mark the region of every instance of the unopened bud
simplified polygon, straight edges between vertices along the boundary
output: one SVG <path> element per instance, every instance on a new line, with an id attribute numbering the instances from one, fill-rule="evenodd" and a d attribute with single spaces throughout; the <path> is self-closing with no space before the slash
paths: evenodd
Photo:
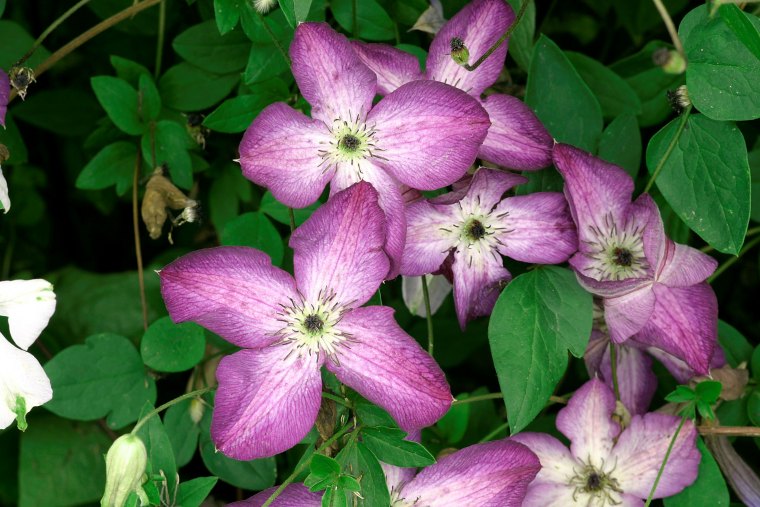
<path id="1" fill-rule="evenodd" d="M 469 60 L 469 50 L 465 45 L 463 40 L 459 37 L 455 37 L 450 40 L 451 57 L 458 65 L 463 66 L 468 64 Z"/>
<path id="2" fill-rule="evenodd" d="M 127 434 L 118 438 L 111 446 L 106 456 L 106 484 L 104 494 L 101 500 L 101 507 L 122 507 L 132 492 L 142 496 L 142 485 L 144 481 L 147 462 L 147 452 L 145 446 L 140 438 L 131 434 Z"/>
<path id="3" fill-rule="evenodd" d="M 665 48 L 661 48 L 652 53 L 652 59 L 654 64 L 662 68 L 664 72 L 674 75 L 679 75 L 684 73 L 686 69 L 686 61 L 682 55 L 676 51 Z"/>
<path id="4" fill-rule="evenodd" d="M 11 86 L 15 89 L 22 100 L 25 99 L 28 87 L 31 83 L 36 82 L 35 76 L 33 70 L 29 67 L 13 67 L 8 74 Z"/>
<path id="5" fill-rule="evenodd" d="M 205 408 L 202 401 L 198 398 L 194 398 L 190 401 L 189 408 L 189 414 L 192 421 L 196 424 L 200 423 L 202 419 L 204 414 Z"/>

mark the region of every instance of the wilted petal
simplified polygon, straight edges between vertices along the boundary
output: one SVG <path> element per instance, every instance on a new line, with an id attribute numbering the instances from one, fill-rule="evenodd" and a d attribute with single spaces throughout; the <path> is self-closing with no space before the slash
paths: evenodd
<path id="1" fill-rule="evenodd" d="M 470 209 L 476 206 L 486 212 L 490 211 L 500 202 L 507 191 L 516 186 L 528 182 L 527 178 L 516 174 L 481 167 L 475 173 L 471 179 L 468 187 L 466 187 L 466 192 L 460 199 L 464 208 Z M 455 191 L 451 193 L 451 198 L 460 193 Z"/>
<path id="2" fill-rule="evenodd" d="M 501 254 L 522 262 L 544 264 L 555 264 L 565 262 L 577 249 L 577 232 L 569 212 L 565 198 L 562 194 L 554 192 L 538 192 L 529 195 L 509 197 L 500 202 L 493 214 L 498 218 L 498 224 L 505 231 L 496 234 L 500 241 L 499 250 Z"/>
<path id="3" fill-rule="evenodd" d="M 301 356 L 293 345 L 281 345 L 252 350 L 243 350 L 222 359 L 216 373 L 219 384 L 216 394 L 211 429 L 211 435 L 216 447 L 226 455 L 238 460 L 248 460 L 272 456 L 293 447 L 303 438 L 314 425 L 321 401 L 320 393 L 322 384 L 320 373 L 321 360 L 309 355 Z"/>
<path id="4" fill-rule="evenodd" d="M 0 203 L 3 208 L 3 212 L 6 213 L 10 210 L 11 204 L 9 196 L 9 192 L 7 182 L 2 172 L 2 168 L 0 166 Z"/>
<path id="5" fill-rule="evenodd" d="M 475 243 L 470 249 L 463 245 L 453 254 L 453 262 L 451 266 L 453 277 L 455 307 L 460 326 L 463 330 L 467 322 L 473 318 L 490 314 L 502 289 L 511 279 L 511 274 L 503 266 L 503 261 L 500 255 L 494 250 L 484 246 L 480 243 Z"/>
<path id="6" fill-rule="evenodd" d="M 434 81 L 414 81 L 404 85 L 381 100 L 370 113 L 367 123 L 376 127 L 376 147 L 384 159 L 381 164 L 402 183 L 421 190 L 435 190 L 448 185 L 462 177 L 473 162 L 490 124 L 487 114 L 477 101 L 460 90 Z"/>
<path id="7" fill-rule="evenodd" d="M 0 282 L 0 315 L 7 316 L 11 338 L 21 349 L 26 350 L 35 341 L 47 325 L 55 310 L 56 304 L 56 299 L 52 284 L 42 279 L 34 279 L 32 280 L 17 280 Z"/>
<path id="8" fill-rule="evenodd" d="M 357 41 L 351 41 L 352 46 L 360 60 L 377 75 L 377 92 L 382 95 L 388 94 L 406 83 L 425 78 L 420 69 L 419 61 L 416 56 L 386 44 L 368 43 Z"/>
<path id="9" fill-rule="evenodd" d="M 424 295 L 422 287 L 422 276 L 402 276 L 402 296 L 406 306 L 412 314 L 421 317 L 426 317 L 427 313 L 424 303 Z M 433 316 L 451 292 L 453 287 L 449 281 L 442 275 L 424 275 L 426 280 L 429 294 L 431 313 Z"/>
<path id="10" fill-rule="evenodd" d="M 647 498 L 652 487 L 671 440 L 680 422 L 680 418 L 663 414 L 649 413 L 643 416 L 634 416 L 628 428 L 621 434 L 610 458 L 615 460 L 617 467 L 613 475 L 618 479 L 620 488 L 627 494 Z M 696 430 L 691 420 L 685 422 L 672 449 L 653 498 L 660 498 L 674 495 L 696 480 L 701 455 L 696 447 Z"/>
<path id="11" fill-rule="evenodd" d="M 247 129 L 239 147 L 241 165 L 244 176 L 255 183 L 270 189 L 275 197 L 286 205 L 299 208 L 307 206 L 316 201 L 333 175 L 334 169 L 328 165 L 323 165 L 319 152 L 331 141 L 330 133 L 324 123 L 310 118 L 283 103 L 275 103 L 264 109 Z"/>
<path id="12" fill-rule="evenodd" d="M 383 249 L 386 237 L 386 219 L 378 204 L 378 193 L 369 183 L 360 182 L 336 194 L 320 208 L 292 234 L 290 244 L 294 251 L 294 272 L 299 290 L 308 301 L 319 301 L 331 293 L 335 293 L 335 302 L 344 307 L 361 306 L 377 291 L 389 268 L 389 260 Z"/>
<path id="13" fill-rule="evenodd" d="M 303 484 L 299 483 L 294 483 L 287 486 L 270 505 L 273 507 L 321 507 L 321 501 L 322 493 L 312 492 Z M 230 503 L 227 507 L 261 507 L 275 491 L 278 487 L 273 487 L 260 492 L 246 500 Z"/>
<path id="14" fill-rule="evenodd" d="M 612 421 L 611 416 L 615 408 L 615 397 L 611 389 L 598 379 L 593 378 L 576 391 L 566 407 L 559 411 L 556 421 L 556 427 L 561 432 L 571 441 L 571 451 L 574 456 L 601 469 L 603 464 L 613 446 L 613 441 L 620 432 L 620 427 L 616 422 Z"/>
<path id="15" fill-rule="evenodd" d="M 717 323 L 718 309 L 715 294 L 710 286 L 705 282 L 688 287 L 668 287 L 655 283 L 654 290 L 656 302 L 652 315 L 648 323 L 635 337 L 638 342 L 657 347 L 686 362 L 697 374 L 704 375 L 708 373 L 711 359 L 717 342 Z"/>
<path id="16" fill-rule="evenodd" d="M 453 207 L 442 205 L 436 205 L 424 200 L 412 203 L 406 207 L 407 229 L 406 242 L 403 253 L 401 268 L 401 274 L 412 276 L 432 273 L 438 271 L 451 250 L 456 245 L 456 238 L 451 235 L 452 225 L 458 222 Z"/>
<path id="17" fill-rule="evenodd" d="M 0 125 L 5 126 L 5 118 L 7 111 L 7 107 L 9 99 L 10 91 L 10 83 L 9 76 L 0 68 Z"/>
<path id="18" fill-rule="evenodd" d="M 491 126 L 480 150 L 479 157 L 490 162 L 511 169 L 533 171 L 549 166 L 552 162 L 552 152 L 554 140 L 531 109 L 516 97 L 500 94 L 495 94 L 489 96 L 481 102 L 487 112 L 491 121 Z"/>
<path id="19" fill-rule="evenodd" d="M 352 337 L 337 353 L 338 364 L 328 360 L 326 365 L 329 370 L 335 373 L 339 380 L 354 389 L 370 401 L 385 409 L 404 430 L 418 429 L 433 424 L 447 412 L 453 399 L 444 374 L 434 360 L 421 348 L 417 342 L 400 328 L 393 318 L 393 309 L 386 307 L 373 306 L 360 308 L 348 312 L 336 327 L 341 332 L 346 333 Z"/>
<path id="20" fill-rule="evenodd" d="M 440 30 L 446 21 L 443 12 L 443 7 L 440 0 L 430 0 L 430 5 L 420 16 L 410 30 L 417 30 L 435 34 Z"/>
<path id="21" fill-rule="evenodd" d="M 441 458 L 437 463 L 425 468 L 409 483 L 402 488 L 399 497 L 425 505 L 434 505 L 438 507 L 458 507 L 466 505 L 488 507 L 520 507 L 529 484 L 534 478 L 541 467 L 535 454 L 526 447 L 514 441 L 502 440 L 473 445 Z"/>
<path id="22" fill-rule="evenodd" d="M 513 21 L 515 16 L 510 6 L 502 0 L 475 0 L 467 5 L 441 28 L 431 44 L 427 62 L 427 74 L 429 78 L 455 86 L 476 97 L 480 96 L 486 88 L 495 82 L 503 68 L 508 46 L 508 40 L 503 43 L 475 70 L 471 72 L 458 64 L 452 58 L 452 39 L 459 38 L 469 52 L 468 64 L 472 64 L 492 46 L 504 33 Z"/>
<path id="23" fill-rule="evenodd" d="M 34 407 L 41 406 L 52 398 L 53 393 L 50 382 L 43 368 L 34 356 L 13 346 L 0 333 L 0 430 L 10 426 L 17 417 L 16 411 L 18 399 L 22 397 L 25 408 L 24 416 Z"/>
<path id="24" fill-rule="evenodd" d="M 645 352 L 637 348 L 622 345 L 616 347 L 617 363 L 617 378 L 621 401 L 631 414 L 642 414 L 646 412 L 657 388 L 657 378 L 652 370 L 652 360 Z M 613 388 L 610 351 L 608 347 L 601 364 L 600 373 L 607 386 Z"/>
<path id="25" fill-rule="evenodd" d="M 604 318 L 608 328 L 611 340 L 616 343 L 622 343 L 642 329 L 650 319 L 654 310 L 656 297 L 651 284 L 618 297 L 603 299 Z"/>
<path id="26" fill-rule="evenodd" d="M 293 73 L 301 93 L 312 106 L 311 116 L 331 125 L 334 119 L 348 120 L 358 117 L 363 120 L 369 110 L 376 92 L 376 75 L 358 58 L 346 36 L 338 33 L 325 23 L 306 22 L 298 25 L 290 49 Z M 283 145 L 287 147 L 288 143 L 283 139 Z"/>
<path id="27" fill-rule="evenodd" d="M 539 459 L 542 467 L 536 478 L 531 485 L 531 490 L 535 486 L 543 489 L 550 484 L 561 484 L 566 488 L 568 482 L 576 473 L 575 468 L 579 465 L 567 447 L 554 437 L 544 433 L 523 432 L 512 436 L 510 440 L 516 441 L 528 447 Z"/>
<path id="28" fill-rule="evenodd" d="M 276 340 L 274 334 L 285 326 L 276 317 L 282 305 L 290 306 L 290 300 L 298 298 L 294 280 L 288 273 L 272 265 L 269 256 L 257 250 L 246 247 L 220 247 L 196 251 L 179 258 L 160 271 L 161 289 L 165 304 L 174 322 L 193 321 L 220 335 L 226 340 L 238 346 L 252 348 L 265 346 Z"/>

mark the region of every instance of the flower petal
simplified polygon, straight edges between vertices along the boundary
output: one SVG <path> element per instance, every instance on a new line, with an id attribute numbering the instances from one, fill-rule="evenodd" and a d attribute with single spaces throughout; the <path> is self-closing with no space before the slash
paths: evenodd
<path id="1" fill-rule="evenodd" d="M 490 314 L 502 289 L 511 279 L 511 274 L 503 266 L 503 260 L 496 250 L 490 248 L 478 243 L 469 248 L 462 245 L 453 253 L 453 263 L 451 267 L 453 278 L 455 307 L 460 326 L 463 330 L 467 322 L 473 318 Z"/>
<path id="2" fill-rule="evenodd" d="M 577 250 L 577 232 L 569 212 L 566 200 L 560 192 L 539 192 L 528 195 L 509 197 L 502 201 L 493 212 L 504 231 L 496 234 L 501 242 L 499 249 L 501 254 L 522 262 L 545 264 L 556 264 L 564 262 Z"/>
<path id="3" fill-rule="evenodd" d="M 615 408 L 615 398 L 611 389 L 598 379 L 593 378 L 576 391 L 566 407 L 559 411 L 556 421 L 556 427 L 561 432 L 571 441 L 571 448 L 572 455 L 598 468 L 602 468 L 603 463 L 607 460 L 609 453 L 613 446 L 613 441 L 621 431 L 619 425 L 610 418 Z"/>
<path id="4" fill-rule="evenodd" d="M 444 374 L 434 360 L 420 347 L 418 343 L 401 329 L 393 318 L 393 308 L 373 306 L 354 309 L 346 314 L 336 328 L 351 337 L 344 347 L 339 348 L 337 354 L 338 363 L 327 361 L 326 367 L 337 375 L 339 380 L 354 389 L 370 401 L 385 409 L 405 431 L 422 428 L 433 424 L 447 412 L 453 399 Z"/>
<path id="5" fill-rule="evenodd" d="M 490 162 L 511 169 L 533 171 L 549 166 L 552 162 L 552 152 L 554 140 L 531 109 L 516 97 L 502 94 L 495 94 L 489 96 L 481 102 L 488 114 L 491 121 L 491 126 L 479 152 L 479 157 Z"/>
<path id="6" fill-rule="evenodd" d="M 404 248 L 401 266 L 401 273 L 410 276 L 428 274 L 438 271 L 451 250 L 456 245 L 456 238 L 452 237 L 451 231 L 452 225 L 457 222 L 453 207 L 445 205 L 435 205 L 425 200 L 412 203 L 406 207 L 407 228 L 406 243 Z"/>
<path id="7" fill-rule="evenodd" d="M 651 283 L 621 296 L 603 299 L 604 318 L 608 328 L 611 340 L 616 343 L 622 343 L 642 329 L 650 319 L 654 310 L 656 298 Z"/>
<path id="8" fill-rule="evenodd" d="M 380 164 L 404 184 L 422 190 L 435 190 L 448 185 L 462 177 L 473 162 L 490 124 L 487 114 L 477 101 L 460 90 L 434 81 L 413 81 L 402 86 L 381 100 L 369 114 L 368 124 L 375 126 L 376 147 L 383 158 Z"/>
<path id="9" fill-rule="evenodd" d="M 659 284 L 654 284 L 654 292 L 656 299 L 654 310 L 647 324 L 635 337 L 638 342 L 657 347 L 684 361 L 700 375 L 707 375 L 717 341 L 717 323 L 718 309 L 715 294 L 710 286 L 705 282 L 687 287 L 669 287 Z"/>
<path id="10" fill-rule="evenodd" d="M 49 379 L 37 359 L 31 354 L 15 347 L 0 333 L 0 430 L 10 426 L 16 418 L 16 402 L 19 397 L 24 399 L 26 414 L 34 407 L 41 406 L 52 398 L 53 393 Z"/>
<path id="11" fill-rule="evenodd" d="M 293 278 L 286 272 L 272 265 L 269 256 L 255 249 L 244 247 L 219 247 L 196 251 L 177 259 L 160 271 L 162 296 L 173 322 L 193 321 L 222 336 L 225 340 L 242 347 L 253 348 L 265 346 L 277 340 L 274 334 L 284 326 L 277 318 L 282 305 L 290 305 L 290 300 L 298 297 Z"/>
<path id="12" fill-rule="evenodd" d="M 56 304 L 56 299 L 52 284 L 42 279 L 34 279 L 32 280 L 17 280 L 0 282 L 0 315 L 7 316 L 11 338 L 21 349 L 26 350 L 36 340 L 47 325 L 55 310 Z"/>
<path id="13" fill-rule="evenodd" d="M 317 200 L 334 173 L 332 166 L 323 166 L 319 152 L 331 139 L 330 133 L 324 123 L 311 119 L 283 103 L 275 103 L 264 109 L 247 129 L 239 147 L 241 165 L 244 176 L 255 183 L 270 189 L 275 197 L 286 205 L 299 208 L 310 205 Z"/>
<path id="14" fill-rule="evenodd" d="M 359 59 L 377 75 L 377 92 L 381 95 L 386 95 L 403 85 L 409 82 L 425 78 L 420 69 L 420 63 L 416 56 L 386 44 L 366 43 L 359 41 L 351 41 L 352 46 Z"/>
<path id="15" fill-rule="evenodd" d="M 574 494 L 574 487 L 566 484 L 559 484 L 555 483 L 545 484 L 535 484 L 535 481 L 529 488 L 523 504 L 524 507 L 536 507 L 559 506 L 568 507 L 578 505 L 579 507 L 584 504 L 577 503 Z"/>
<path id="16" fill-rule="evenodd" d="M 429 78 L 453 85 L 476 97 L 480 96 L 486 88 L 495 82 L 503 68 L 508 46 L 508 40 L 503 43 L 475 70 L 471 72 L 453 61 L 451 42 L 455 37 L 462 41 L 469 52 L 468 63 L 472 64 L 492 46 L 504 33 L 514 20 L 514 13 L 507 3 L 501 0 L 475 0 L 467 5 L 444 25 L 432 41 L 427 61 L 427 74 Z"/>
<path id="17" fill-rule="evenodd" d="M 3 212 L 6 213 L 10 210 L 11 202 L 9 196 L 8 184 L 2 172 L 2 168 L 0 166 L 0 203 L 3 208 Z"/>
<path id="18" fill-rule="evenodd" d="M 434 505 L 438 507 L 458 507 L 466 505 L 489 507 L 520 507 L 529 485 L 541 468 L 537 456 L 522 444 L 508 440 L 500 440 L 470 446 L 441 458 L 437 463 L 425 468 L 409 483 L 401 489 L 400 497 L 424 505 Z"/>
<path id="19" fill-rule="evenodd" d="M 501 202 L 504 195 L 507 191 L 516 186 L 528 182 L 527 178 L 516 174 L 481 167 L 475 172 L 465 193 L 460 199 L 464 208 L 468 209 L 477 205 L 485 212 L 489 212 Z M 456 191 L 446 195 L 457 195 L 460 193 Z"/>
<path id="20" fill-rule="evenodd" d="M 321 400 L 322 383 L 320 373 L 321 360 L 308 355 L 302 356 L 291 346 L 282 345 L 252 350 L 243 350 L 222 359 L 216 373 L 219 384 L 215 398 L 211 432 L 216 448 L 228 456 L 238 460 L 248 460 L 276 455 L 296 445 L 309 431 L 315 423 Z"/>
<path id="21" fill-rule="evenodd" d="M 304 484 L 296 483 L 287 485 L 287 486 L 270 505 L 272 507 L 320 507 L 322 494 L 315 492 L 311 492 Z M 275 491 L 277 487 L 273 487 L 260 492 L 246 500 L 230 503 L 227 507 L 261 507 Z"/>
<path id="22" fill-rule="evenodd" d="M 613 475 L 618 479 L 620 487 L 625 493 L 647 499 L 671 440 L 680 422 L 679 417 L 655 413 L 650 413 L 643 416 L 634 416 L 629 426 L 620 436 L 610 456 L 618 465 Z M 681 430 L 672 449 L 653 498 L 660 498 L 674 495 L 696 480 L 701 455 L 696 447 L 696 430 L 692 422 L 688 419 Z"/>
<path id="23" fill-rule="evenodd" d="M 325 23 L 306 22 L 298 25 L 290 49 L 290 54 L 292 61 L 292 71 L 301 93 L 311 105 L 311 116 L 331 125 L 335 119 L 347 120 L 358 117 L 362 120 L 370 110 L 376 91 L 377 77 L 358 57 L 345 36 L 338 33 Z"/>
<path id="24" fill-rule="evenodd" d="M 10 91 L 10 83 L 9 76 L 0 68 L 0 125 L 5 126 L 5 118 L 7 111 L 7 107 L 9 99 Z"/>
<path id="25" fill-rule="evenodd" d="M 621 345 L 616 348 L 617 356 L 617 378 L 621 401 L 631 414 L 642 414 L 646 412 L 657 388 L 657 378 L 652 370 L 652 360 L 645 352 L 635 347 Z M 604 355 L 600 369 L 600 375 L 608 387 L 613 388 L 610 351 L 608 347 Z"/>
<path id="26" fill-rule="evenodd" d="M 434 315 L 441 306 L 451 292 L 453 287 L 449 281 L 442 275 L 424 275 L 420 276 L 402 276 L 402 295 L 404 303 L 411 314 L 425 318 L 427 313 L 424 303 L 424 295 L 422 283 L 422 276 L 425 277 L 428 289 L 431 314 Z"/>
<path id="27" fill-rule="evenodd" d="M 343 307 L 353 307 L 362 305 L 378 290 L 389 269 L 389 260 L 383 249 L 386 237 L 386 219 L 378 204 L 378 193 L 369 183 L 360 182 L 334 195 L 291 235 L 290 244 L 294 251 L 294 271 L 298 289 L 308 301 L 315 302 L 334 293 L 334 301 Z"/>
<path id="28" fill-rule="evenodd" d="M 538 456 L 542 467 L 532 484 L 530 490 L 534 486 L 542 488 L 551 484 L 560 484 L 566 487 L 570 479 L 576 474 L 575 469 L 578 463 L 567 447 L 554 437 L 544 433 L 523 432 L 512 436 L 510 440 L 516 441 L 526 446 Z"/>

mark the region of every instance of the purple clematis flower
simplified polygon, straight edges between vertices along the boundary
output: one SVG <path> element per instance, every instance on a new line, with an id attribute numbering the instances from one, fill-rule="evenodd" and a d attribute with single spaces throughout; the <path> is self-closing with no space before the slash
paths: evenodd
<path id="1" fill-rule="evenodd" d="M 662 220 L 657 206 L 648 194 L 643 194 L 632 203 L 633 179 L 622 169 L 571 146 L 556 144 L 553 155 L 555 164 L 565 180 L 565 194 L 578 229 L 579 251 L 570 261 L 580 283 L 587 290 L 603 299 L 604 316 L 611 340 L 620 344 L 635 335 L 637 342 L 659 348 L 684 361 L 699 374 L 707 374 L 717 339 L 717 302 L 713 290 L 705 281 L 717 266 L 716 261 L 704 253 L 687 246 L 675 243 L 665 236 Z"/>
<path id="2" fill-rule="evenodd" d="M 654 413 L 633 416 L 629 426 L 623 430 L 612 417 L 615 407 L 615 399 L 611 389 L 598 379 L 593 379 L 581 387 L 559 413 L 556 420 L 557 429 L 572 442 L 569 450 L 558 439 L 546 434 L 525 432 L 510 438 L 527 446 L 538 455 L 543 468 L 529 487 L 523 506 L 621 506 L 625 507 L 642 506 L 652 487 L 671 440 L 680 422 L 677 416 Z M 701 456 L 696 447 L 696 429 L 691 421 L 686 421 L 678 435 L 670 454 L 654 496 L 660 498 L 676 494 L 696 480 Z"/>
<path id="3" fill-rule="evenodd" d="M 435 80 L 456 86 L 479 100 L 485 89 L 495 83 L 503 67 L 508 45 L 507 40 L 475 70 L 469 71 L 454 61 L 452 55 L 465 49 L 469 54 L 468 62 L 472 64 L 494 44 L 514 21 L 516 15 L 504 0 L 475 0 L 467 5 L 442 27 L 431 43 L 426 64 L 426 73 L 421 72 L 418 60 L 415 56 L 385 44 L 373 44 L 351 41 L 358 55 L 378 76 L 378 93 L 389 94 L 404 84 L 421 79 Z M 493 93 L 481 101 L 491 120 L 491 126 L 478 154 L 479 158 L 501 166 L 518 170 L 537 170 L 550 165 L 553 140 L 531 109 L 514 96 Z"/>
<path id="4" fill-rule="evenodd" d="M 522 503 L 529 485 L 539 471 L 540 465 L 537 456 L 524 445 L 508 440 L 501 440 L 471 446 L 448 455 L 416 474 L 414 468 L 385 467 L 387 484 L 391 493 L 391 506 L 396 507 L 458 507 L 467 506 L 490 507 L 519 507 Z M 312 493 L 303 484 L 291 484 L 270 504 L 274 507 L 320 507 L 322 493 Z M 245 501 L 230 504 L 235 507 L 259 507 L 269 498 L 275 487 L 257 494 Z"/>
<path id="5" fill-rule="evenodd" d="M 7 107 L 9 99 L 10 93 L 10 83 L 8 75 L 0 68 L 0 125 L 5 126 L 5 118 L 7 111 Z"/>
<path id="6" fill-rule="evenodd" d="M 378 190 L 381 207 L 387 215 L 388 231 L 386 249 L 392 264 L 388 279 L 397 276 L 406 229 L 400 183 L 422 190 L 434 190 L 448 185 L 462 177 L 474 160 L 490 124 L 486 113 L 476 100 L 456 88 L 435 82 L 423 81 L 406 84 L 373 106 L 377 80 L 374 73 L 358 59 L 348 40 L 324 23 L 302 23 L 296 29 L 290 51 L 293 73 L 302 95 L 312 106 L 310 118 L 283 103 L 275 103 L 264 109 L 247 130 L 240 145 L 240 161 L 244 175 L 253 182 L 269 188 L 278 200 L 291 207 L 303 207 L 315 202 L 329 181 L 333 194 L 360 180 L 368 181 Z"/>
<path id="7" fill-rule="evenodd" d="M 463 329 L 467 321 L 475 317 L 490 314 L 503 285 L 511 279 L 511 275 L 503 266 L 502 255 L 527 263 L 555 264 L 566 261 L 577 249 L 576 232 L 563 195 L 555 192 L 542 192 L 502 199 L 504 193 L 514 186 L 527 181 L 524 177 L 491 169 L 480 168 L 467 186 L 428 201 L 422 200 L 411 203 L 407 208 L 408 230 L 401 271 L 405 275 L 420 275 L 442 271 L 453 280 L 455 305 L 460 325 Z"/>
<path id="8" fill-rule="evenodd" d="M 385 243 L 385 218 L 377 202 L 377 192 L 370 184 L 361 182 L 334 196 L 294 232 L 289 243 L 294 250 L 294 276 L 272 265 L 268 255 L 247 247 L 222 247 L 196 251 L 173 262 L 160 271 L 162 295 L 174 322 L 194 321 L 244 349 L 222 359 L 217 371 L 218 383 L 211 432 L 216 447 L 232 458 L 246 460 L 274 455 L 296 445 L 315 423 L 321 400 L 320 366 L 324 366 L 366 398 L 387 410 L 406 432 L 432 424 L 447 412 L 453 398 L 442 371 L 430 356 L 394 322 L 392 308 L 380 306 L 361 307 L 378 289 L 390 265 L 382 248 Z"/>

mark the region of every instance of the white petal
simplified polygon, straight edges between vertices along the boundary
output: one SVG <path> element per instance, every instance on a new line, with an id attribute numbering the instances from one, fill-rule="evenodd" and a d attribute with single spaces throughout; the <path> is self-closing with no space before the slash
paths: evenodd
<path id="1" fill-rule="evenodd" d="M 426 317 L 426 311 L 424 303 L 424 295 L 422 287 L 422 276 L 402 276 L 402 294 L 404 302 L 411 314 L 421 317 Z M 443 275 L 423 275 L 426 277 L 430 299 L 431 313 L 434 315 L 443 303 L 452 290 L 452 286 Z"/>
<path id="2" fill-rule="evenodd" d="M 10 209 L 11 204 L 10 202 L 7 182 L 3 175 L 1 167 L 0 170 L 0 204 L 2 204 L 3 209 L 6 214 Z"/>
<path id="3" fill-rule="evenodd" d="M 0 429 L 8 427 L 16 418 L 15 409 L 18 397 L 22 397 L 25 401 L 27 414 L 33 407 L 42 405 L 52 398 L 52 389 L 48 378 L 43 368 L 34 356 L 13 346 L 0 334 Z"/>
<path id="4" fill-rule="evenodd" d="M 25 350 L 34 342 L 48 323 L 55 310 L 56 302 L 53 286 L 45 280 L 39 279 L 32 280 L 17 280 L 0 282 L 0 315 L 9 317 L 9 324 L 11 337 L 18 346 Z"/>

